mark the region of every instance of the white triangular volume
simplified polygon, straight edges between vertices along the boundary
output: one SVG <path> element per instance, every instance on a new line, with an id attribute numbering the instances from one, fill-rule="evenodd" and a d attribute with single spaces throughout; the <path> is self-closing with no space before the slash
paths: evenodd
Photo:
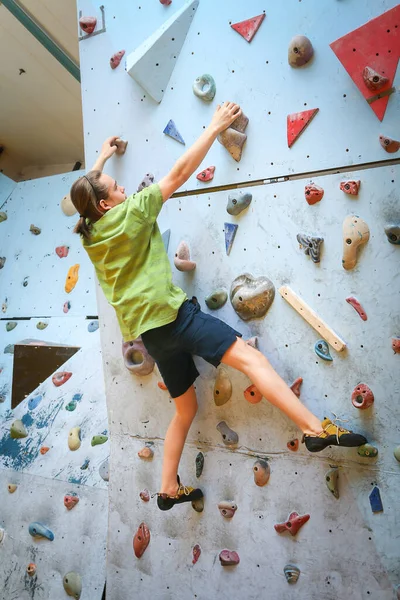
<path id="1" fill-rule="evenodd" d="M 200 0 L 192 0 L 187 3 L 133 52 L 128 56 L 126 64 L 128 73 L 157 102 L 161 102 L 174 68 Z"/>

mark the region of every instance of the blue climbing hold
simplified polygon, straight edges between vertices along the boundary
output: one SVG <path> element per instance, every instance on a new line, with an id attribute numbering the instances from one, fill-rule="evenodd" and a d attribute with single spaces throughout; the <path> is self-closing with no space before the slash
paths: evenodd
<path id="1" fill-rule="evenodd" d="M 372 512 L 376 513 L 377 512 L 383 512 L 383 507 L 380 494 L 379 487 L 375 486 L 372 491 L 369 497 L 370 502 L 371 506 Z"/>
<path id="2" fill-rule="evenodd" d="M 173 120 L 170 120 L 163 131 L 163 133 L 171 137 L 180 143 L 184 145 L 185 145 L 185 141 L 184 141 L 175 124 Z"/>
<path id="3" fill-rule="evenodd" d="M 326 341 L 322 339 L 318 340 L 315 344 L 314 349 L 317 355 L 321 358 L 326 361 L 331 361 L 333 360 L 330 354 L 329 347 Z"/>
<path id="4" fill-rule="evenodd" d="M 4 349 L 4 353 L 7 354 L 14 354 L 14 344 L 8 344 Z"/>
<path id="5" fill-rule="evenodd" d="M 162 238 L 166 252 L 168 252 L 170 237 L 170 229 L 168 229 L 162 234 Z"/>
<path id="6" fill-rule="evenodd" d="M 73 395 L 72 401 L 79 402 L 82 398 L 83 394 L 81 393 L 77 393 Z"/>
<path id="7" fill-rule="evenodd" d="M 42 395 L 38 395 L 28 400 L 28 408 L 29 410 L 33 410 L 38 406 L 42 399 L 43 398 Z"/>
<path id="8" fill-rule="evenodd" d="M 38 537 L 45 538 L 51 541 L 55 540 L 54 539 L 54 535 L 52 531 L 45 526 L 40 523 L 36 522 L 34 522 L 29 525 L 29 532 L 32 537 Z"/>
<path id="9" fill-rule="evenodd" d="M 88 325 L 88 332 L 94 332 L 99 329 L 99 325 L 98 321 L 91 321 Z"/>
<path id="10" fill-rule="evenodd" d="M 84 462 L 80 468 L 82 470 L 86 470 L 88 468 L 90 461 L 90 459 L 85 459 L 85 461 Z"/>
<path id="11" fill-rule="evenodd" d="M 225 237 L 226 254 L 229 255 L 235 238 L 238 227 L 238 225 L 236 224 L 228 223 L 224 223 Z"/>

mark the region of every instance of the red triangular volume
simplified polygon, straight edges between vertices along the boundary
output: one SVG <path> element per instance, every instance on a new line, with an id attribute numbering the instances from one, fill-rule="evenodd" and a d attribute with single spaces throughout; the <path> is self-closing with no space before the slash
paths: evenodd
<path id="1" fill-rule="evenodd" d="M 230 25 L 234 30 L 238 32 L 246 41 L 251 42 L 256 33 L 265 17 L 265 14 L 262 14 L 247 20 Z"/>
<path id="2" fill-rule="evenodd" d="M 316 108 L 300 112 L 291 114 L 287 116 L 287 135 L 288 147 L 290 148 L 309 124 L 320 109 Z"/>
<path id="3" fill-rule="evenodd" d="M 330 44 L 331 48 L 364 97 L 369 103 L 376 116 L 382 121 L 389 101 L 389 95 L 380 96 L 392 88 L 400 54 L 400 4 L 394 8 L 373 19 L 362 26 Z M 363 78 L 364 67 L 369 67 L 388 79 L 387 83 L 377 91 L 369 89 Z"/>

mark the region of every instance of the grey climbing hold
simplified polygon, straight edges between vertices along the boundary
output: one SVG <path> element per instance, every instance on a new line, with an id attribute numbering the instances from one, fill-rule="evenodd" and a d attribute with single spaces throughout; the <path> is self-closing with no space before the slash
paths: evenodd
<path id="1" fill-rule="evenodd" d="M 202 452 L 199 452 L 196 457 L 195 461 L 196 469 L 196 476 L 198 479 L 201 475 L 203 471 L 204 465 L 204 456 Z"/>
<path id="2" fill-rule="evenodd" d="M 91 321 L 88 325 L 88 332 L 92 333 L 93 332 L 97 331 L 99 328 L 99 322 L 97 321 Z"/>
<path id="3" fill-rule="evenodd" d="M 79 600 L 82 592 L 82 582 L 81 577 L 78 573 L 74 572 L 68 572 L 63 579 L 63 584 L 65 592 L 70 596 L 71 596 L 77 600 Z"/>
<path id="4" fill-rule="evenodd" d="M 258 337 L 256 336 L 254 336 L 246 340 L 246 344 L 252 347 L 253 348 L 258 350 Z"/>
<path id="5" fill-rule="evenodd" d="M 41 229 L 38 227 L 32 224 L 31 223 L 30 230 L 34 235 L 39 235 L 41 233 Z"/>
<path id="6" fill-rule="evenodd" d="M 394 454 L 395 459 L 399 462 L 400 462 L 400 446 L 397 446 L 394 450 L 393 454 Z"/>
<path id="7" fill-rule="evenodd" d="M 193 84 L 193 91 L 196 96 L 204 101 L 209 102 L 213 100 L 215 96 L 216 92 L 216 86 L 215 81 L 211 75 L 207 74 L 203 74 L 202 76 L 196 78 Z"/>
<path id="8" fill-rule="evenodd" d="M 335 498 L 339 499 L 339 489 L 338 485 L 339 473 L 338 467 L 333 467 L 325 474 L 325 478 L 326 484 L 331 493 L 333 494 Z"/>
<path id="9" fill-rule="evenodd" d="M 9 332 L 13 330 L 17 325 L 18 323 L 14 321 L 15 322 L 7 322 L 6 327 L 6 331 Z"/>
<path id="10" fill-rule="evenodd" d="M 300 573 L 300 571 L 297 566 L 296 566 L 292 564 L 287 564 L 284 568 L 284 572 L 286 579 L 289 584 L 295 584 L 298 580 Z"/>
<path id="11" fill-rule="evenodd" d="M 247 321 L 251 319 L 260 318 L 266 314 L 274 299 L 275 295 L 275 287 L 271 280 L 264 276 L 255 279 L 251 274 L 246 273 L 237 277 L 232 283 L 230 293 L 230 299 L 234 309 L 241 319 Z"/>
<path id="12" fill-rule="evenodd" d="M 8 344 L 4 349 L 4 353 L 7 354 L 14 354 L 14 344 Z"/>
<path id="13" fill-rule="evenodd" d="M 223 366 L 219 366 L 217 370 L 217 376 L 215 381 L 213 393 L 214 401 L 217 406 L 221 406 L 227 403 L 231 397 L 232 393 L 232 386 L 227 370 Z"/>
<path id="14" fill-rule="evenodd" d="M 29 281 L 29 276 L 26 276 L 23 281 L 22 285 L 24 286 L 22 287 L 27 287 L 29 282 L 28 279 Z"/>
<path id="15" fill-rule="evenodd" d="M 219 288 L 213 292 L 213 293 L 206 297 L 205 302 L 208 308 L 212 310 L 215 310 L 220 308 L 226 303 L 228 295 L 225 289 Z"/>
<path id="16" fill-rule="evenodd" d="M 15 439 L 19 439 L 27 437 L 27 432 L 23 423 L 21 420 L 17 419 L 11 425 L 10 430 L 10 434 L 11 438 Z"/>
<path id="17" fill-rule="evenodd" d="M 141 183 L 139 184 L 137 188 L 137 192 L 139 192 L 148 187 L 154 183 L 155 177 L 152 173 L 147 173 L 142 179 Z"/>
<path id="18" fill-rule="evenodd" d="M 178 247 L 174 257 L 174 264 L 176 268 L 180 271 L 184 272 L 194 270 L 196 267 L 196 263 L 190 260 L 190 251 L 187 242 L 181 241 Z"/>
<path id="19" fill-rule="evenodd" d="M 385 232 L 389 242 L 393 244 L 398 245 L 400 244 L 400 224 L 396 225 L 392 224 L 385 227 Z"/>
<path id="20" fill-rule="evenodd" d="M 199 513 L 203 512 L 204 508 L 204 498 L 202 497 L 198 499 L 191 502 L 192 507 L 195 511 Z"/>
<path id="21" fill-rule="evenodd" d="M 7 218 L 8 218 L 6 213 L 2 211 L 0 213 L 0 223 L 7 220 Z"/>
<path id="22" fill-rule="evenodd" d="M 1 270 L 4 266 L 6 261 L 6 257 L 0 257 L 0 268 Z"/>
<path id="23" fill-rule="evenodd" d="M 229 428 L 229 427 L 225 421 L 221 421 L 221 422 L 217 424 L 216 429 L 220 432 L 222 436 L 223 442 L 226 446 L 232 447 L 237 445 L 239 440 L 238 434 Z"/>
<path id="24" fill-rule="evenodd" d="M 104 481 L 109 481 L 109 458 L 107 457 L 100 465 L 99 469 L 99 473 L 101 477 Z"/>
<path id="25" fill-rule="evenodd" d="M 229 501 L 222 501 L 218 503 L 218 508 L 220 512 L 223 517 L 229 519 L 233 518 L 234 515 L 237 509 L 237 505 L 235 502 Z"/>
<path id="26" fill-rule="evenodd" d="M 226 208 L 227 212 L 231 215 L 237 216 L 249 206 L 252 200 L 252 194 L 248 192 L 245 193 L 241 192 L 237 192 L 229 194 L 228 199 L 228 203 Z"/>
<path id="27" fill-rule="evenodd" d="M 314 53 L 313 47 L 310 40 L 306 36 L 298 35 L 293 37 L 289 45 L 288 54 L 288 61 L 289 65 L 295 68 L 304 66 L 306 64 L 310 61 Z"/>
<path id="28" fill-rule="evenodd" d="M 242 112 L 242 115 L 236 119 L 228 128 L 218 135 L 218 140 L 228 151 L 234 159 L 235 161 L 240 162 L 244 144 L 247 140 L 247 136 L 244 132 L 248 124 L 249 120 Z"/>
<path id="29" fill-rule="evenodd" d="M 4 541 L 6 536 L 6 533 L 4 528 L 0 528 L 0 543 L 1 545 Z"/>
<path id="30" fill-rule="evenodd" d="M 323 238 L 311 236 L 304 234 L 300 233 L 296 236 L 301 248 L 304 248 L 304 253 L 310 256 L 313 262 L 316 263 L 320 262 L 321 246 L 324 240 Z"/>
<path id="31" fill-rule="evenodd" d="M 42 524 L 37 522 L 34 522 L 29 525 L 29 532 L 32 537 L 36 537 L 45 538 L 51 541 L 55 540 L 54 539 L 54 535 L 52 531 L 48 528 Z"/>
<path id="32" fill-rule="evenodd" d="M 132 373 L 138 376 L 145 376 L 149 374 L 153 371 L 155 363 L 154 359 L 150 356 L 145 347 L 140 336 L 138 338 L 129 342 L 123 342 L 122 349 L 126 368 Z"/>
<path id="33" fill-rule="evenodd" d="M 333 360 L 331 355 L 330 354 L 329 347 L 326 341 L 322 339 L 320 339 L 315 343 L 314 348 L 315 351 L 317 355 L 321 358 L 326 361 L 331 361 Z"/>

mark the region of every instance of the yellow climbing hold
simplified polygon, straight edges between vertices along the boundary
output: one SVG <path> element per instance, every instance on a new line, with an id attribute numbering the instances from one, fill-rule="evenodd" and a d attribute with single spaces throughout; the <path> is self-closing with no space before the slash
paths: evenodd
<path id="1" fill-rule="evenodd" d="M 18 486 L 15 484 L 9 483 L 8 486 L 8 490 L 10 494 L 11 492 L 11 494 L 15 492 Z"/>
<path id="2" fill-rule="evenodd" d="M 70 268 L 67 275 L 65 286 L 65 291 L 66 293 L 70 293 L 74 288 L 75 287 L 78 280 L 78 276 L 80 264 L 76 264 L 71 267 Z"/>
<path id="3" fill-rule="evenodd" d="M 27 437 L 27 432 L 23 423 L 21 420 L 15 420 L 11 425 L 10 430 L 10 434 L 11 438 L 15 439 L 19 439 Z"/>
<path id="4" fill-rule="evenodd" d="M 80 435 L 80 431 L 81 431 L 80 427 L 75 427 L 70 430 L 68 438 L 68 445 L 70 450 L 74 451 L 78 449 L 80 449 L 79 448 L 81 444 Z"/>

